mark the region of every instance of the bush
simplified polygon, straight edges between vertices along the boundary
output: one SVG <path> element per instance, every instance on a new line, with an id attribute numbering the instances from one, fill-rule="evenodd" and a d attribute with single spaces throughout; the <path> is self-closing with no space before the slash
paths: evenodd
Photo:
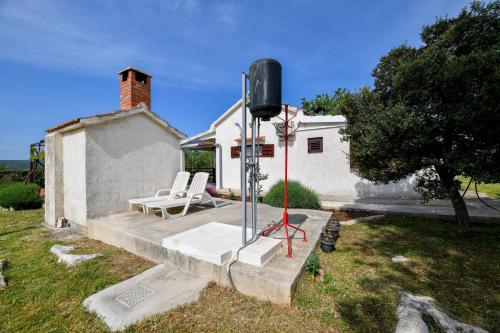
<path id="1" fill-rule="evenodd" d="M 303 185 L 297 181 L 288 181 L 288 208 L 295 208 L 320 209 L 320 201 L 318 195 L 311 189 Z M 284 207 L 284 181 L 281 180 L 274 184 L 264 197 L 263 202 L 272 206 L 279 207 Z"/>
<path id="2" fill-rule="evenodd" d="M 39 194 L 40 188 L 37 184 L 14 183 L 0 188 L 0 206 L 6 208 L 12 207 L 16 210 L 23 209 L 33 209 L 41 207 L 43 201 Z"/>
<path id="3" fill-rule="evenodd" d="M 305 263 L 305 270 L 309 273 L 314 276 L 318 275 L 320 273 L 321 267 L 320 259 L 318 255 L 314 253 L 311 253 L 307 259 Z"/>

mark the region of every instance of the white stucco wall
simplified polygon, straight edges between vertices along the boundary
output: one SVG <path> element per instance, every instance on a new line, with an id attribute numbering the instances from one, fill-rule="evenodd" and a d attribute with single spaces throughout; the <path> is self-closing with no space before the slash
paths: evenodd
<path id="1" fill-rule="evenodd" d="M 85 129 L 80 129 L 75 131 L 64 134 L 62 140 L 63 164 L 64 216 L 72 223 L 76 223 L 85 227 L 87 214 L 86 213 L 86 136 Z"/>
<path id="2" fill-rule="evenodd" d="M 64 199 L 63 176 L 63 141 L 61 133 L 50 133 L 45 138 L 45 199 L 45 222 L 52 226 L 56 226 L 57 218 L 64 216 Z"/>
<path id="3" fill-rule="evenodd" d="M 87 128 L 86 155 L 87 172 L 86 177 L 86 189 L 87 217 L 92 218 L 127 210 L 128 199 L 136 197 L 150 196 L 159 188 L 167 188 L 171 186 L 176 174 L 180 169 L 180 152 L 179 139 L 170 132 L 142 114 L 138 114 L 109 123 Z"/>
<path id="4" fill-rule="evenodd" d="M 340 195 L 364 197 L 382 196 L 389 197 L 404 197 L 415 196 L 412 184 L 405 181 L 396 184 L 376 185 L 360 178 L 351 172 L 348 158 L 349 146 L 347 142 L 342 142 L 339 130 L 345 124 L 317 123 L 315 124 L 305 124 L 299 128 L 294 140 L 289 144 L 289 179 L 295 179 L 312 188 L 321 195 Z M 241 123 L 241 107 L 215 127 L 216 133 L 216 142 L 222 146 L 222 162 L 217 159 L 217 168 L 220 168 L 222 163 L 223 188 L 236 190 L 240 189 L 240 158 L 231 159 L 230 147 L 238 144 L 234 139 L 240 136 L 239 129 L 233 124 L 236 122 Z M 260 135 L 265 137 L 265 144 L 275 144 L 274 158 L 260 157 L 261 172 L 270 176 L 262 182 L 264 192 L 277 181 L 284 178 L 284 144 L 279 139 L 272 123 L 279 120 L 275 118 L 268 122 L 261 122 Z M 307 150 L 307 139 L 313 137 L 323 137 L 323 153 L 309 154 Z M 250 129 L 247 125 L 247 136 L 250 137 Z M 250 112 L 248 116 L 248 124 L 250 121 Z M 284 118 L 284 112 L 280 116 Z M 297 119 L 293 120 L 297 123 Z"/>

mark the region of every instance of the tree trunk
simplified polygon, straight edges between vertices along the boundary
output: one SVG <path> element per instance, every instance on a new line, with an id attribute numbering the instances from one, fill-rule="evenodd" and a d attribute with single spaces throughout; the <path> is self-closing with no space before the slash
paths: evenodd
<path id="1" fill-rule="evenodd" d="M 451 201 L 455 212 L 456 220 L 458 224 L 458 231 L 459 235 L 464 236 L 470 235 L 471 231 L 471 222 L 470 218 L 465 202 L 462 197 L 460 193 L 458 188 L 458 184 L 454 180 L 454 175 L 443 170 L 438 168 L 436 168 L 442 184 L 443 184 L 447 191 L 449 197 Z"/>

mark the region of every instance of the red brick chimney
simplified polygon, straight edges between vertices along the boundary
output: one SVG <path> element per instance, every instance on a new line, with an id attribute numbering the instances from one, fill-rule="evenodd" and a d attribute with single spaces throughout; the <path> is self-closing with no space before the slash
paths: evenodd
<path id="1" fill-rule="evenodd" d="M 141 102 L 145 103 L 151 111 L 151 80 L 152 76 L 148 73 L 142 71 L 131 67 L 127 67 L 119 72 L 120 90 L 120 110 L 130 109 L 135 107 Z"/>

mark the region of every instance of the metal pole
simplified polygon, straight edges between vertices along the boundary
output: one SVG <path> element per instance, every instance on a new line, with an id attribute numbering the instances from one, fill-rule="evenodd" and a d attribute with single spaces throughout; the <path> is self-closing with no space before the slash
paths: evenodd
<path id="1" fill-rule="evenodd" d="M 284 186 L 284 204 L 283 221 L 284 221 L 286 236 L 287 234 L 288 250 L 287 257 L 291 257 L 290 248 L 290 241 L 288 237 L 288 214 L 287 210 L 288 206 L 288 132 L 289 134 L 288 127 L 288 104 L 285 104 L 285 122 L 284 126 L 285 134 L 285 163 Z"/>
<path id="2" fill-rule="evenodd" d="M 246 245 L 247 240 L 246 230 L 247 222 L 246 181 L 246 134 L 247 122 L 246 118 L 247 94 L 247 74 L 242 72 L 242 107 L 241 105 L 242 113 L 241 146 L 240 150 L 241 174 L 241 189 L 242 211 L 242 245 Z"/>
<path id="3" fill-rule="evenodd" d="M 251 188 L 252 191 L 251 196 L 252 218 L 252 239 L 255 240 L 257 235 L 256 236 L 257 226 L 257 215 L 256 209 L 257 211 L 256 198 L 256 141 L 255 135 L 256 129 L 255 130 L 256 125 L 256 119 L 252 114 L 251 133 L 252 137 L 251 141 L 252 147 L 252 164 L 251 173 L 252 171 Z"/>

